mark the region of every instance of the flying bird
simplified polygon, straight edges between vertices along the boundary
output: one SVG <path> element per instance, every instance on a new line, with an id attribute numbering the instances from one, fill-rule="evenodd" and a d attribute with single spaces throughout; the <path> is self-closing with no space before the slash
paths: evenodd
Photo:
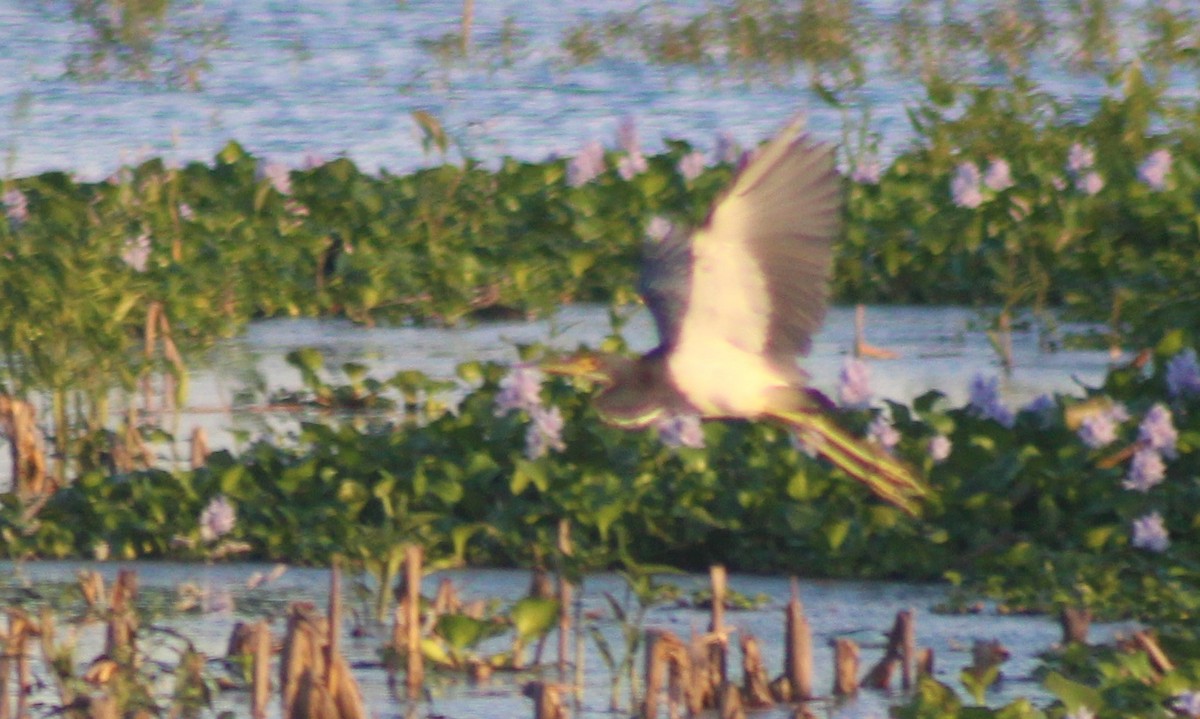
<path id="1" fill-rule="evenodd" d="M 640 358 L 582 352 L 569 357 L 542 361 L 541 368 L 549 373 L 587 377 L 600 386 L 593 405 L 605 422 L 623 428 L 644 428 L 673 415 L 696 414 L 705 419 L 735 418 L 778 421 L 793 429 L 806 445 L 889 502 L 913 514 L 924 487 L 908 466 L 880 447 L 851 435 L 828 416 L 829 400 L 807 386 L 807 374 L 798 366 L 797 357 L 807 354 L 827 308 L 834 241 L 840 232 L 842 195 L 832 147 L 816 143 L 803 133 L 803 121 L 795 120 L 756 153 L 740 171 L 700 226 L 690 231 L 676 225 L 645 247 L 639 290 L 655 321 L 660 344 Z"/>

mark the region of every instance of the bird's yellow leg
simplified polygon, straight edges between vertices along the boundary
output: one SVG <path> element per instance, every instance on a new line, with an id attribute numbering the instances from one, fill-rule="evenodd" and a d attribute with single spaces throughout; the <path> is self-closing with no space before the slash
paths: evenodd
<path id="1" fill-rule="evenodd" d="M 800 410 L 773 410 L 769 415 L 793 428 L 800 434 L 801 440 L 809 444 L 815 451 L 885 500 L 912 515 L 917 515 L 917 499 L 926 494 L 926 488 L 906 464 L 885 451 L 849 434 L 828 417 L 820 413 Z"/>

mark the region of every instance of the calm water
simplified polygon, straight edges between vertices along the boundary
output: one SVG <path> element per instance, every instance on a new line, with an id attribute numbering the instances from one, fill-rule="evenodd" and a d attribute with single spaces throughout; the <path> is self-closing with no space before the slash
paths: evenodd
<path id="1" fill-rule="evenodd" d="M 975 640 L 999 640 L 1013 655 L 1003 668 L 1005 679 L 989 695 L 989 702 L 999 705 L 1019 696 L 1044 696 L 1029 676 L 1037 664 L 1036 655 L 1052 647 L 1061 635 L 1056 622 L 1044 617 L 1002 616 L 939 616 L 929 610 L 945 596 L 942 587 L 888 583 L 803 581 L 799 590 L 814 635 L 814 687 L 823 694 L 832 686 L 832 638 L 848 636 L 860 644 L 863 672 L 881 657 L 886 633 L 899 610 L 915 609 L 918 645 L 934 649 L 936 677 L 957 688 L 960 669 L 970 663 L 970 648 Z M 250 590 L 246 582 L 254 573 L 269 573 L 272 567 L 260 565 L 196 565 L 139 562 L 135 565 L 142 594 L 172 601 L 183 583 L 232 599 L 233 608 L 214 613 L 185 615 L 155 620 L 153 624 L 178 629 L 210 657 L 223 657 L 235 622 L 271 618 L 274 637 L 284 634 L 283 614 L 289 601 L 310 600 L 325 608 L 329 581 L 327 570 L 292 568 L 271 582 Z M 513 719 L 532 715 L 532 703 L 520 695 L 520 684 L 536 676 L 497 674 L 486 684 L 472 685 L 454 675 L 433 673 L 430 678 L 431 701 L 420 707 L 417 716 L 440 715 L 454 719 Z M 766 603 L 759 609 L 726 613 L 735 644 L 739 635 L 748 633 L 760 639 L 767 668 L 772 678 L 782 672 L 782 635 L 790 585 L 785 577 L 731 576 L 730 588 L 749 596 L 765 595 Z M 388 627 L 369 627 L 366 636 L 351 637 L 348 625 L 343 635 L 343 647 L 374 717 L 403 716 L 404 704 L 390 696 L 377 652 L 386 639 Z M 115 563 L 37 562 L 18 565 L 0 562 L 0 592 L 7 594 L 16 586 L 32 586 L 44 593 L 54 593 L 57 586 L 73 583 L 79 569 L 97 568 L 110 584 L 120 566 Z M 450 576 L 464 600 L 500 598 L 505 606 L 525 594 L 530 580 L 526 571 L 471 570 L 445 573 L 425 578 L 422 592 L 431 597 L 441 576 Z M 594 622 L 614 646 L 619 646 L 618 627 L 602 594 L 607 591 L 623 601 L 625 584 L 615 575 L 592 575 L 583 580 L 583 611 L 600 615 Z M 608 672 L 589 639 L 584 658 L 585 684 L 580 719 L 608 717 Z M 864 690 L 855 700 L 844 703 L 818 702 L 812 706 L 817 715 L 850 719 L 886 716 L 886 704 L 903 698 Z M 707 630 L 707 611 L 668 606 L 650 610 L 644 626 L 666 628 L 682 637 Z M 79 633 L 76 660 L 86 663 L 102 650 L 104 626 L 93 623 Z M 343 581 L 347 622 L 363 606 L 349 577 Z M 706 587 L 706 576 L 667 577 L 686 592 Z M 248 702 L 246 694 L 228 693 L 221 696 L 217 707 L 236 708 Z M 142 646 L 164 645 L 163 654 L 170 661 L 170 641 L 146 632 Z M 1103 642 L 1122 626 L 1093 626 L 1092 639 Z M 788 707 L 754 714 L 765 719 L 782 719 L 792 716 Z M 730 666 L 731 677 L 740 681 L 740 652 L 734 651 Z M 544 661 L 553 663 L 558 642 L 552 635 Z M 270 704 L 273 718 L 280 714 L 277 700 Z M 547 668 L 547 680 L 557 681 L 557 672 Z M 505 650 L 504 644 L 485 647 L 488 652 Z"/>
<path id="2" fill-rule="evenodd" d="M 482 60 L 442 66 L 418 42 L 458 31 L 462 0 L 302 0 L 209 0 L 199 3 L 207 17 L 224 22 L 228 46 L 209 52 L 200 92 L 168 91 L 117 80 L 81 84 L 63 75 L 67 56 L 80 50 L 86 31 L 70 20 L 68 2 L 0 1 L 0 152 L 7 154 L 5 173 L 28 174 L 49 169 L 74 171 L 86 178 L 106 177 L 120 165 L 151 153 L 179 161 L 208 160 L 227 141 L 234 138 L 262 157 L 299 166 L 309 156 L 348 156 L 367 169 L 405 170 L 427 163 L 410 112 L 426 109 L 442 120 L 455 142 L 469 155 L 489 161 L 505 154 L 538 161 L 550 154 L 574 154 L 585 142 L 599 137 L 611 145 L 618 117 L 629 115 L 639 120 L 646 149 L 658 150 L 663 137 L 686 139 L 703 149 L 713 148 L 717 132 L 728 131 L 744 145 L 764 139 L 801 108 L 810 114 L 811 127 L 827 139 L 840 139 L 842 117 L 810 95 L 805 70 L 775 84 L 714 79 L 713 73 L 680 68 L 653 68 L 631 60 L 606 60 L 580 68 L 571 67 L 560 45 L 565 30 L 582 21 L 643 6 L 642 0 L 583 0 L 565 5 L 551 0 L 477 2 L 474 37 L 483 46 L 511 16 L 526 41 L 505 66 Z M 916 89 L 889 72 L 882 52 L 865 49 L 871 80 L 860 101 L 871 107 L 872 129 L 881 135 L 885 156 L 910 136 L 904 102 L 918 95 Z M 1034 73 L 1054 94 L 1092 105 L 1106 90 L 1098 83 L 1068 76 L 1057 62 Z M 894 14 L 897 2 L 878 0 L 867 3 L 880 17 Z M 695 4 L 668 2 L 670 6 L 695 9 Z M 1047 3 L 1051 17 L 1061 3 Z"/>
<path id="3" fill-rule="evenodd" d="M 323 351 L 328 369 L 352 360 L 371 367 L 371 376 L 384 380 L 400 369 L 418 369 L 434 377 L 454 379 L 454 367 L 468 359 L 509 363 L 517 359 L 516 345 L 539 342 L 567 350 L 582 344 L 594 346 L 610 332 L 607 309 L 599 306 L 571 306 L 545 321 L 498 323 L 451 329 L 396 327 L 365 328 L 343 320 L 279 319 L 252 323 L 244 336 L 220 345 L 193 372 L 188 411 L 181 416 L 177 436 L 185 437 L 193 426 L 202 425 L 218 444 L 229 441 L 228 430 L 236 427 L 253 433 L 263 431 L 264 417 L 257 412 L 229 411 L 238 390 L 259 384 L 268 390 L 300 388 L 299 374 L 283 360 L 290 350 L 311 346 Z M 967 401 L 969 382 L 978 374 L 1001 377 L 1002 394 L 1016 408 L 1043 393 L 1081 393 L 1081 386 L 1099 384 L 1108 368 L 1108 353 L 1095 351 L 1040 352 L 1033 332 L 1015 334 L 1016 371 L 1005 379 L 985 333 L 982 314 L 966 308 L 878 307 L 866 311 L 866 337 L 872 344 L 897 352 L 897 359 L 868 361 L 877 403 L 885 399 L 907 402 L 931 389 L 941 390 L 957 405 Z M 854 309 L 835 306 L 815 340 L 813 352 L 801 362 L 817 388 L 836 397 L 838 374 L 854 343 Z M 650 314 L 637 307 L 622 332 L 635 350 L 649 350 L 656 341 Z M 294 418 L 282 417 L 268 425 L 275 431 L 286 432 Z"/>

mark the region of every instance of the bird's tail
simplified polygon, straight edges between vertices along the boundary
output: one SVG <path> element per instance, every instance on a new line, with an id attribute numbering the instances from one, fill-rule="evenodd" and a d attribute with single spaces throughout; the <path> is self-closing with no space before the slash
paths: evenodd
<path id="1" fill-rule="evenodd" d="M 773 416 L 796 430 L 801 440 L 822 456 L 873 491 L 877 495 L 913 516 L 917 514 L 917 501 L 927 493 L 926 488 L 910 467 L 881 448 L 851 435 L 823 413 L 799 410 L 774 411 Z"/>

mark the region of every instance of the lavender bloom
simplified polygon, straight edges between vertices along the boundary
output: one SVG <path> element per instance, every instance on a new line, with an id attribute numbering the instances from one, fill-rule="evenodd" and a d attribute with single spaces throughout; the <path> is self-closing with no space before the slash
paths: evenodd
<path id="1" fill-rule="evenodd" d="M 856 164 L 850 176 L 852 181 L 862 184 L 878 184 L 882 175 L 882 165 L 877 157 L 869 157 L 862 160 Z"/>
<path id="2" fill-rule="evenodd" d="M 732 164 L 736 164 L 739 160 L 741 156 L 741 151 L 739 145 L 731 132 L 727 131 L 723 131 L 717 135 L 715 150 L 715 158 L 717 162 Z"/>
<path id="3" fill-rule="evenodd" d="M 1170 152 L 1165 149 L 1159 149 L 1152 152 L 1142 163 L 1138 168 L 1137 173 L 1138 178 L 1152 189 L 1158 191 L 1165 189 L 1167 176 L 1171 169 L 1172 159 Z"/>
<path id="4" fill-rule="evenodd" d="M 514 366 L 511 372 L 500 381 L 500 392 L 496 395 L 494 412 L 496 416 L 503 416 L 514 410 L 523 410 L 531 413 L 541 405 L 540 388 L 542 380 L 541 373 L 532 367 L 518 364 Z"/>
<path id="5" fill-rule="evenodd" d="M 655 215 L 649 222 L 646 227 L 646 234 L 647 238 L 655 242 L 660 242 L 666 239 L 670 234 L 673 228 L 672 223 L 664 217 Z"/>
<path id="6" fill-rule="evenodd" d="M 694 180 L 701 175 L 705 167 L 705 157 L 702 152 L 694 151 L 684 156 L 679 162 L 677 166 L 678 171 L 685 181 L 690 182 Z"/>
<path id="7" fill-rule="evenodd" d="M 621 158 L 618 163 L 618 174 L 627 182 L 648 169 L 648 164 L 644 156 L 640 152 L 628 154 Z"/>
<path id="8" fill-rule="evenodd" d="M 1095 160 L 1094 150 L 1085 147 L 1079 143 L 1074 143 L 1069 150 L 1066 168 L 1070 174 L 1078 176 L 1093 168 Z"/>
<path id="9" fill-rule="evenodd" d="M 686 447 L 699 449 L 705 447 L 705 440 L 702 428 L 700 417 L 694 414 L 672 415 L 657 422 L 656 427 L 661 442 L 666 446 L 671 448 Z"/>
<path id="10" fill-rule="evenodd" d="M 1129 473 L 1122 484 L 1125 489 L 1144 492 L 1161 483 L 1165 477 L 1166 468 L 1160 453 L 1152 449 L 1144 448 L 1136 452 L 1130 464 Z"/>
<path id="11" fill-rule="evenodd" d="M 1173 697 L 1171 706 L 1173 710 L 1188 717 L 1196 717 L 1200 716 L 1200 692 L 1196 691 L 1185 691 L 1177 694 Z"/>
<path id="12" fill-rule="evenodd" d="M 568 184 L 573 187 L 578 187 L 590 182 L 606 170 L 603 145 L 599 141 L 593 140 L 584 146 L 579 153 L 569 162 L 567 176 Z"/>
<path id="13" fill-rule="evenodd" d="M 28 208 L 27 199 L 23 192 L 16 187 L 5 192 L 0 198 L 0 202 L 4 205 L 5 213 L 9 221 L 16 225 L 24 223 L 28 218 Z"/>
<path id="14" fill-rule="evenodd" d="M 892 451 L 899 442 L 901 437 L 899 433 L 887 418 L 882 415 L 877 415 L 872 421 L 868 427 L 867 433 L 869 440 L 878 444 L 888 451 Z"/>
<path id="15" fill-rule="evenodd" d="M 561 437 L 564 421 L 558 407 L 545 408 L 537 405 L 530 412 L 532 422 L 527 431 L 526 438 L 526 457 L 532 461 L 544 456 L 548 450 L 561 451 L 565 450 L 565 444 Z"/>
<path id="16" fill-rule="evenodd" d="M 1144 549 L 1155 552 L 1163 552 L 1169 547 L 1170 543 L 1168 534 L 1162 516 L 1155 511 L 1145 516 L 1133 521 L 1133 528 L 1132 547 Z"/>
<path id="17" fill-rule="evenodd" d="M 1139 440 L 1144 446 L 1162 453 L 1167 458 L 1175 457 L 1178 434 L 1174 425 L 1171 411 L 1162 403 L 1157 403 L 1148 411 L 1139 427 Z"/>
<path id="18" fill-rule="evenodd" d="M 1048 394 L 1043 393 L 1037 397 L 1024 407 L 1022 411 L 1027 412 L 1046 418 L 1057 410 L 1057 403 L 1053 397 Z"/>
<path id="19" fill-rule="evenodd" d="M 929 440 L 927 447 L 928 454 L 934 463 L 940 463 L 946 460 L 949 456 L 952 450 L 952 443 L 950 439 L 944 435 L 939 434 Z"/>
<path id="20" fill-rule="evenodd" d="M 1004 405 L 999 396 L 998 381 L 997 377 L 986 378 L 977 373 L 972 380 L 969 390 L 968 410 L 973 414 L 984 419 L 990 419 L 1006 427 L 1011 427 L 1015 420 L 1012 411 Z"/>
<path id="21" fill-rule="evenodd" d="M 1075 189 L 1080 192 L 1089 196 L 1097 194 L 1104 186 L 1104 181 L 1098 172 L 1091 171 L 1075 179 Z"/>
<path id="22" fill-rule="evenodd" d="M 127 240 L 122 255 L 122 260 L 135 271 L 141 273 L 146 271 L 151 251 L 151 240 L 149 234 L 144 233 L 136 238 Z"/>
<path id="23" fill-rule="evenodd" d="M 218 495 L 212 499 L 202 512 L 199 518 L 201 540 L 211 542 L 233 530 L 236 520 L 236 513 L 233 507 L 223 495 Z"/>
<path id="24" fill-rule="evenodd" d="M 180 218 L 186 221 L 194 220 L 195 213 L 192 207 L 186 203 L 179 203 L 178 210 Z"/>
<path id="25" fill-rule="evenodd" d="M 1189 395 L 1200 395 L 1200 367 L 1195 350 L 1190 348 L 1177 354 L 1168 361 L 1166 368 L 1166 381 L 1169 393 L 1172 398 L 1178 398 Z"/>
<path id="26" fill-rule="evenodd" d="M 641 151 L 639 134 L 637 128 L 635 119 L 630 116 L 624 116 L 619 122 L 617 132 L 617 138 L 618 144 L 627 154 L 634 155 L 640 155 Z"/>
<path id="27" fill-rule="evenodd" d="M 964 162 L 957 167 L 950 185 L 952 200 L 956 206 L 971 209 L 978 207 L 984 201 L 980 186 L 981 177 L 980 172 L 976 164 L 972 162 Z"/>
<path id="28" fill-rule="evenodd" d="M 1117 423 L 1112 415 L 1107 412 L 1100 412 L 1088 416 L 1083 419 L 1077 433 L 1082 442 L 1091 449 L 1097 449 L 1107 446 L 1117 439 Z"/>
<path id="29" fill-rule="evenodd" d="M 1011 176 L 1011 169 L 1009 164 L 1006 160 L 997 158 L 992 160 L 989 164 L 985 172 L 983 179 L 984 185 L 996 192 L 1000 192 L 1009 188 L 1015 184 Z"/>
<path id="30" fill-rule="evenodd" d="M 843 363 L 839 375 L 838 395 L 842 405 L 851 408 L 864 408 L 870 405 L 872 392 L 870 386 L 870 373 L 868 365 L 861 360 L 848 356 Z"/>
<path id="31" fill-rule="evenodd" d="M 290 170 L 285 164 L 273 162 L 265 163 L 260 162 L 257 171 L 257 175 L 258 179 L 267 178 L 273 187 L 282 195 L 286 196 L 291 194 L 290 176 Z"/>

